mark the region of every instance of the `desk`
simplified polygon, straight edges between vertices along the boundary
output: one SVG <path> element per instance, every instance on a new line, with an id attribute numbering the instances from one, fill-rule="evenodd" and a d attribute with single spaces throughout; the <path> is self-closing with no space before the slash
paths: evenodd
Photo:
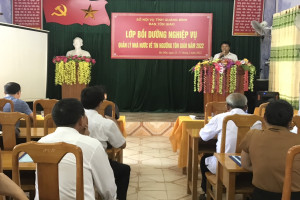
<path id="1" fill-rule="evenodd" d="M 216 150 L 216 146 L 217 138 L 212 139 L 206 142 L 201 139 L 199 135 L 199 129 L 192 129 L 189 127 L 187 127 L 188 137 L 188 156 L 187 177 L 187 192 L 188 194 L 192 194 L 192 200 L 196 200 L 198 199 L 197 195 L 197 191 L 198 171 L 199 161 L 198 157 L 199 153 L 214 153 Z"/>
<path id="2" fill-rule="evenodd" d="M 12 151 L 1 151 L 1 158 L 3 170 L 12 170 Z M 36 164 L 32 162 L 30 163 L 23 163 L 19 162 L 19 170 L 35 171 L 36 167 Z"/>
<path id="3" fill-rule="evenodd" d="M 118 120 L 117 121 L 118 126 L 121 132 L 125 138 L 127 137 L 127 133 L 125 128 L 126 122 L 126 117 L 124 116 L 120 116 Z"/>
<path id="4" fill-rule="evenodd" d="M 31 128 L 31 138 L 34 139 L 39 139 L 44 136 L 44 128 L 43 128 L 37 127 L 39 128 Z M 18 138 L 25 138 L 26 140 L 26 128 L 19 128 L 20 130 L 20 134 Z M 49 134 L 54 132 L 57 129 L 55 128 L 48 128 L 48 132 Z"/>
<path id="5" fill-rule="evenodd" d="M 125 129 L 126 117 L 124 116 L 120 116 L 118 120 L 117 121 L 118 126 L 124 137 L 127 137 L 127 134 Z M 40 128 L 44 127 L 44 117 L 41 115 L 37 115 L 37 127 Z M 26 127 L 25 120 L 22 120 L 21 118 L 20 123 L 20 127 Z M 51 132 L 49 129 L 49 133 Z"/>
<path id="6" fill-rule="evenodd" d="M 183 168 L 187 167 L 188 153 L 188 138 L 187 127 L 188 127 L 200 130 L 204 125 L 204 120 L 193 120 L 188 116 L 179 116 L 176 121 L 174 127 L 170 136 L 169 139 L 171 143 L 173 151 L 176 152 L 179 150 L 178 161 L 178 166 L 179 168 Z"/>
<path id="7" fill-rule="evenodd" d="M 222 200 L 223 184 L 226 188 L 226 200 L 231 200 L 235 198 L 236 182 L 236 177 L 237 173 L 252 173 L 243 168 L 238 166 L 229 156 L 230 155 L 242 155 L 239 153 L 216 153 L 213 155 L 215 155 L 218 161 L 217 168 L 217 186 L 216 191 L 217 189 L 216 199 L 218 200 Z M 251 181 L 250 184 L 248 185 L 251 185 Z"/>

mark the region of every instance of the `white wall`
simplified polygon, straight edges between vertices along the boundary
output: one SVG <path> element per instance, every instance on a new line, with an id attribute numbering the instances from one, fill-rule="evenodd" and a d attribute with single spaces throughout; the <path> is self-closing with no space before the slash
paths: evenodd
<path id="1" fill-rule="evenodd" d="M 28 101 L 32 101 L 37 99 L 46 98 L 47 67 L 48 41 L 48 31 L 38 30 L 32 29 L 25 27 L 10 24 L 0 23 L 0 97 L 4 97 L 4 84 L 8 82 L 18 82 L 21 86 L 21 99 Z"/>

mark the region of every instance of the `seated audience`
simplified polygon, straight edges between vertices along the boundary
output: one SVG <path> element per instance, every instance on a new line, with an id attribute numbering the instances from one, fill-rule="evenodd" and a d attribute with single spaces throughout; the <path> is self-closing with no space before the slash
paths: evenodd
<path id="1" fill-rule="evenodd" d="M 56 103 L 52 111 L 52 116 L 57 128 L 55 132 L 40 139 L 38 142 L 45 143 L 65 142 L 67 143 L 76 145 L 81 148 L 83 155 L 84 195 L 84 200 L 95 200 L 95 189 L 100 194 L 102 199 L 109 200 L 116 199 L 116 190 L 117 190 L 114 179 L 114 175 L 109 163 L 107 155 L 103 147 L 99 141 L 86 135 L 88 127 L 88 121 L 82 104 L 76 99 L 69 98 L 71 99 L 63 99 Z M 59 185 L 60 199 L 75 199 L 76 195 L 76 162 L 75 157 L 71 154 L 67 154 L 61 161 L 59 164 Z M 38 199 L 38 184 L 36 184 L 36 199 Z"/>
<path id="2" fill-rule="evenodd" d="M 115 122 L 109 119 L 104 118 L 102 115 L 98 114 L 97 109 L 101 103 L 104 99 L 104 95 L 103 91 L 100 86 L 94 86 L 83 89 L 81 93 L 81 101 L 85 109 L 86 114 L 89 122 L 88 127 L 91 137 L 95 138 L 100 141 L 105 149 L 108 147 L 121 148 L 126 148 L 126 141 Z M 130 175 L 130 168 L 128 165 L 116 162 L 116 161 L 109 160 L 115 176 L 115 180 L 117 187 L 117 198 L 120 200 L 125 200 L 126 198 Z"/>
<path id="3" fill-rule="evenodd" d="M 20 187 L 16 184 L 8 177 L 3 173 L 0 173 L 0 195 L 8 196 L 13 198 L 17 200 L 28 200 L 27 196 L 26 195 Z"/>
<path id="4" fill-rule="evenodd" d="M 112 106 L 107 106 L 105 110 L 105 116 L 107 116 L 112 117 Z M 116 103 L 115 105 L 115 119 L 119 119 L 120 115 L 119 113 L 119 109 Z M 101 85 L 100 87 L 101 87 L 104 93 L 104 100 L 107 100 L 107 91 L 105 87 L 106 86 Z"/>
<path id="5" fill-rule="evenodd" d="M 217 137 L 216 152 L 218 153 L 220 152 L 222 135 L 222 129 L 223 119 L 227 116 L 237 114 L 246 114 L 247 106 L 247 99 L 245 95 L 238 93 L 231 93 L 226 99 L 228 112 L 219 114 L 210 119 L 208 124 L 205 125 L 200 131 L 200 136 L 202 140 L 207 141 L 213 139 L 216 135 Z M 214 174 L 216 174 L 217 161 L 215 157 L 209 154 L 206 154 L 202 156 L 200 163 L 202 178 L 201 186 L 204 192 L 206 192 L 206 181 L 205 172 L 209 171 Z M 227 124 L 225 150 L 226 153 L 234 153 L 236 149 L 237 132 L 237 128 L 233 122 L 229 121 Z M 201 194 L 200 199 L 205 199 L 205 194 Z M 257 123 L 257 128 L 260 128 L 260 123 Z"/>
<path id="6" fill-rule="evenodd" d="M 266 129 L 262 130 L 250 130 L 240 144 L 242 150 L 242 166 L 247 169 L 253 171 L 253 178 L 252 182 L 255 187 L 253 195 L 253 200 L 281 200 L 281 194 L 283 189 L 283 185 L 285 173 L 285 166 L 288 149 L 295 145 L 300 145 L 300 137 L 296 134 L 290 132 L 289 129 L 293 115 L 293 107 L 287 102 L 283 100 L 276 100 L 278 101 L 271 102 L 267 105 L 264 117 L 267 125 Z M 292 200 L 300 200 L 300 158 L 296 156 L 293 167 L 292 184 Z"/>

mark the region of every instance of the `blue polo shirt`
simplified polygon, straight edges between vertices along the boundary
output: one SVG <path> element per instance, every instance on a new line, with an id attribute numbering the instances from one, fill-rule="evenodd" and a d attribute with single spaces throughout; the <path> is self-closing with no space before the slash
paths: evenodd
<path id="1" fill-rule="evenodd" d="M 28 105 L 25 101 L 15 98 L 12 96 L 8 95 L 3 98 L 13 101 L 14 105 L 14 112 L 19 112 L 24 113 L 28 115 L 30 115 L 32 112 Z M 3 108 L 3 112 L 10 112 L 11 108 L 9 103 L 7 103 Z M 16 125 L 16 129 L 15 131 L 17 136 L 18 136 L 20 131 L 18 130 L 20 122 L 17 122 Z M 0 124 L 0 126 L 0 131 L 2 128 Z"/>
<path id="2" fill-rule="evenodd" d="M 14 105 L 14 112 L 19 112 L 24 113 L 28 115 L 30 115 L 32 112 L 32 110 L 31 110 L 26 102 L 22 100 L 18 99 L 17 99 L 12 96 L 10 96 L 8 95 L 3 98 L 13 101 Z M 10 104 L 6 104 L 3 108 L 3 112 L 10 112 Z"/>

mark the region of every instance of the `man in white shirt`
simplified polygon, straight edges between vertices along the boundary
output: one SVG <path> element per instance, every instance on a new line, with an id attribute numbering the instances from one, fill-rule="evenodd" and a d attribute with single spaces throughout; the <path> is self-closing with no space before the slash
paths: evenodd
<path id="1" fill-rule="evenodd" d="M 116 123 L 110 119 L 105 118 L 96 111 L 104 99 L 104 93 L 103 89 L 99 86 L 92 86 L 84 89 L 81 93 L 81 101 L 84 108 L 89 121 L 88 128 L 90 133 L 90 137 L 95 138 L 100 141 L 105 149 L 113 147 L 116 148 L 126 148 L 126 141 L 119 129 Z M 130 166 L 110 160 L 109 161 L 113 170 L 117 187 L 117 198 L 120 200 L 126 200 L 128 187 L 129 183 L 130 173 Z"/>
<path id="2" fill-rule="evenodd" d="M 67 143 L 76 145 L 81 148 L 83 155 L 84 194 L 84 200 L 95 200 L 95 189 L 101 195 L 102 199 L 109 200 L 116 200 L 116 190 L 117 190 L 114 179 L 114 175 L 109 163 L 107 155 L 100 142 L 97 140 L 86 135 L 86 131 L 88 127 L 88 121 L 82 104 L 77 99 L 73 99 L 62 99 L 55 105 L 52 111 L 52 116 L 57 128 L 55 132 L 40 139 L 38 142 L 45 143 L 65 142 Z M 59 164 L 59 185 L 60 199 L 63 200 L 76 199 L 76 161 L 75 156 L 71 154 L 67 154 L 61 161 Z M 37 179 L 36 177 L 36 195 L 35 199 L 39 199 Z"/>
<path id="3" fill-rule="evenodd" d="M 233 93 L 228 95 L 226 99 L 228 112 L 219 114 L 210 119 L 208 124 L 205 125 L 200 131 L 200 137 L 205 141 L 212 139 L 217 136 L 216 152 L 218 153 L 220 152 L 222 133 L 222 128 L 223 120 L 226 116 L 236 114 L 248 114 L 245 112 L 247 109 L 247 99 L 245 95 L 238 93 Z M 205 155 L 201 157 L 200 165 L 202 176 L 202 181 L 201 186 L 204 192 L 206 192 L 206 181 L 205 172 L 209 171 L 215 174 L 216 170 L 217 161 L 215 157 L 210 155 Z M 237 128 L 233 122 L 231 121 L 227 122 L 226 134 L 225 153 L 234 153 L 236 149 L 237 132 Z M 204 198 L 204 195 L 201 195 L 199 199 Z"/>
<path id="4" fill-rule="evenodd" d="M 214 58 L 212 59 L 214 60 L 219 59 L 226 58 L 230 59 L 234 61 L 237 61 L 238 59 L 237 55 L 234 54 L 230 52 L 230 42 L 225 41 L 221 43 L 221 53 L 215 54 Z"/>

